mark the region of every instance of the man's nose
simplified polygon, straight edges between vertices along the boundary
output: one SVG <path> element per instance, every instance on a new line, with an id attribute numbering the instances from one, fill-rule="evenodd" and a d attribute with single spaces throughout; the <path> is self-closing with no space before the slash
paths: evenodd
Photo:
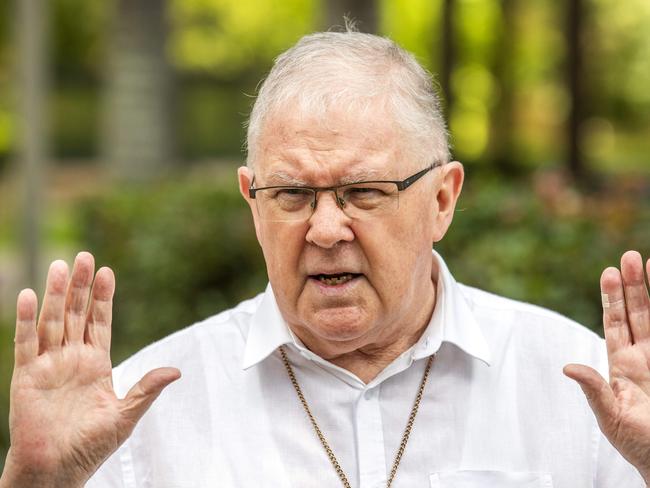
<path id="1" fill-rule="evenodd" d="M 350 226 L 352 219 L 346 215 L 340 206 L 335 202 L 337 197 L 333 191 L 328 191 L 324 192 L 319 192 L 316 196 L 316 205 L 312 215 L 308 221 L 309 225 L 309 229 L 306 235 L 306 241 L 323 248 L 333 248 L 338 242 L 345 241 L 352 241 L 354 238 L 354 234 Z"/>

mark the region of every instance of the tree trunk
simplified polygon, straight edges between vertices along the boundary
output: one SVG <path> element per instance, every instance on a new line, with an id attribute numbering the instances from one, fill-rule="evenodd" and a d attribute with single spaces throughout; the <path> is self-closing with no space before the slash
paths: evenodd
<path id="1" fill-rule="evenodd" d="M 566 72 L 568 89 L 570 96 L 571 104 L 567 128 L 567 162 L 569 171 L 576 181 L 585 176 L 585 168 L 580 145 L 580 129 L 584 119 L 583 66 L 583 56 L 581 43 L 583 31 L 583 23 L 584 9 L 583 0 L 568 0 L 566 38 L 568 53 L 566 63 Z"/>
<path id="2" fill-rule="evenodd" d="M 324 27 L 327 29 L 333 26 L 340 26 L 344 25 L 344 16 L 348 17 L 352 20 L 356 21 L 356 26 L 359 31 L 370 33 L 376 33 L 378 29 L 378 16 L 376 0 L 325 0 L 326 14 L 325 16 L 327 25 Z"/>
<path id="3" fill-rule="evenodd" d="M 17 155 L 24 182 L 23 219 L 24 279 L 27 286 L 37 288 L 41 281 L 40 270 L 41 248 L 41 216 L 43 189 L 43 174 L 46 168 L 46 115 L 47 60 L 45 42 L 46 36 L 48 3 L 40 0 L 17 0 L 17 32 L 19 49 L 19 67 L 18 90 L 20 94 L 20 140 Z"/>
<path id="4" fill-rule="evenodd" d="M 444 0 L 442 10 L 442 30 L 440 80 L 442 95 L 446 113 L 449 119 L 453 106 L 452 74 L 456 61 L 456 55 L 455 32 L 454 26 L 455 18 L 455 0 Z"/>
<path id="5" fill-rule="evenodd" d="M 501 0 L 502 20 L 502 26 L 493 56 L 492 69 L 498 85 L 498 99 L 492 111 L 490 126 L 491 133 L 490 142 L 490 151 L 491 157 L 497 170 L 504 174 L 511 174 L 517 170 L 514 155 L 514 104 L 513 96 L 515 87 L 513 69 L 514 46 L 516 42 L 515 19 L 516 0 Z"/>
<path id="6" fill-rule="evenodd" d="M 120 180 L 133 181 L 145 181 L 160 176 L 170 167 L 175 155 L 175 133 L 173 123 L 173 72 L 167 61 L 166 55 L 167 23 L 165 17 L 166 2 L 162 0 L 117 0 L 110 37 L 111 41 L 105 99 L 105 124 L 102 145 L 104 160 L 109 166 L 110 172 Z"/>

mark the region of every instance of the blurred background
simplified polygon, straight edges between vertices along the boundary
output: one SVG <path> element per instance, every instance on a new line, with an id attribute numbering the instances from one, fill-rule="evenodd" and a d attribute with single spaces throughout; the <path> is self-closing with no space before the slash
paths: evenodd
<path id="1" fill-rule="evenodd" d="M 15 294 L 28 285 L 41 293 L 48 263 L 57 257 L 71 261 L 78 250 L 93 251 L 99 265 L 110 265 L 117 273 L 113 358 L 116 363 L 152 341 L 263 290 L 267 278 L 245 203 L 237 194 L 235 169 L 243 162 L 244 123 L 259 82 L 276 56 L 304 34 L 342 24 L 344 13 L 356 19 L 360 30 L 387 35 L 416 54 L 420 62 L 436 74 L 451 132 L 454 157 L 466 164 L 468 180 L 449 236 L 437 246 L 460 281 L 557 310 L 601 333 L 598 278 L 604 266 L 616 264 L 623 250 L 634 248 L 650 258 L 650 3 L 646 0 L 348 0 L 49 0 L 6 0 L 0 3 L 0 467 L 8 444 L 7 413 L 12 357 Z"/>

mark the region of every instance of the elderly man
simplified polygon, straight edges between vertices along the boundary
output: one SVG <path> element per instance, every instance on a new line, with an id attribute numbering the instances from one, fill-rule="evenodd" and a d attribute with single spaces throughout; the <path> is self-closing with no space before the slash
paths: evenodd
<path id="1" fill-rule="evenodd" d="M 591 332 L 557 314 L 457 284 L 432 245 L 446 235 L 463 182 L 463 165 L 449 160 L 446 132 L 430 77 L 409 54 L 387 39 L 354 32 L 311 34 L 278 58 L 261 89 L 251 115 L 248 133 L 248 165 L 238 171 L 240 190 L 252 210 L 257 236 L 266 260 L 270 284 L 264 293 L 146 348 L 112 371 L 109 354 L 114 274 L 106 267 L 95 273 L 92 255 L 79 253 L 69 279 L 66 263 L 53 262 L 38 323 L 36 297 L 30 289 L 19 294 L 10 423 L 12 443 L 0 487 L 213 487 L 492 487 L 620 488 L 645 486 L 650 474 L 650 309 L 641 257 L 633 251 L 622 256 L 621 271 L 608 267 L 601 278 L 607 346 Z M 606 372 L 609 358 L 609 384 L 592 367 Z"/>

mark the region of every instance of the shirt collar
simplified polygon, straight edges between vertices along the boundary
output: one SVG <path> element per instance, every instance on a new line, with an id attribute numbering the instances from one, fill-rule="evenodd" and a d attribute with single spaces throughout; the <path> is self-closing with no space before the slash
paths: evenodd
<path id="1" fill-rule="evenodd" d="M 449 271 L 443 259 L 437 252 L 433 250 L 433 258 L 437 264 L 433 271 L 438 273 L 437 282 L 437 296 L 436 305 L 429 324 L 422 336 L 412 348 L 412 359 L 419 359 L 436 353 L 444 342 L 452 343 L 468 354 L 490 365 L 490 352 L 488 344 L 471 308 L 458 284 Z M 270 283 L 269 283 L 256 310 L 252 316 L 244 353 L 243 368 L 247 369 L 262 361 L 281 345 L 293 344 L 300 350 L 305 348 L 290 330 L 279 309 Z"/>
<path id="2" fill-rule="evenodd" d="M 414 346 L 413 351 L 413 359 L 419 359 L 436 353 L 443 343 L 452 343 L 469 355 L 479 360 L 490 366 L 490 349 L 484 334 L 476 318 L 471 306 L 458 283 L 454 279 L 442 257 L 434 249 L 433 258 L 437 266 L 433 267 L 433 272 L 437 272 L 436 305 L 429 323 L 422 336 Z"/>
<path id="3" fill-rule="evenodd" d="M 279 310 L 270 282 L 267 286 L 260 303 L 253 315 L 251 320 L 245 347 L 243 365 L 243 369 L 247 369 L 258 363 L 264 359 L 280 346 L 289 343 L 295 343 L 294 337 Z"/>

